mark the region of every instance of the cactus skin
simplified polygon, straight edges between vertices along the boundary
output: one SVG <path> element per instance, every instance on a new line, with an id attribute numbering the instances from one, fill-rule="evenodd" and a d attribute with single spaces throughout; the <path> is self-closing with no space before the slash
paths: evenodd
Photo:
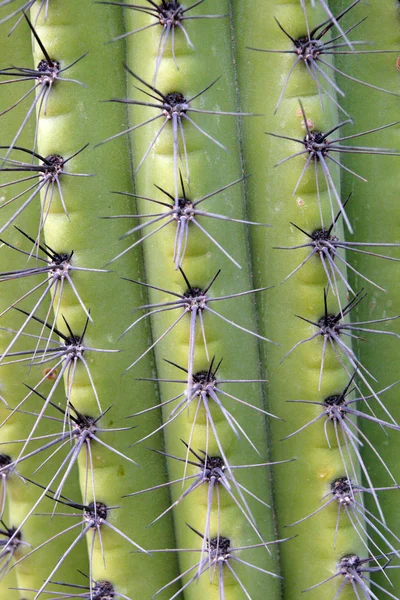
<path id="1" fill-rule="evenodd" d="M 351 181 L 343 174 L 344 196 L 352 190 L 354 198 L 352 219 L 357 218 L 359 237 L 366 236 L 372 241 L 399 243 L 398 215 L 395 202 L 391 200 L 398 196 L 398 179 L 395 159 L 381 162 L 373 161 L 369 156 L 364 163 L 356 157 L 346 159 L 345 165 L 365 172 L 369 183 L 364 185 L 360 182 Z M 372 314 L 400 314 L 399 295 L 399 283 L 394 262 L 386 269 L 380 269 L 380 261 L 367 261 L 369 257 L 358 255 L 355 265 L 362 272 L 368 271 L 372 279 L 388 291 L 369 290 L 369 303 L 359 307 L 357 318 L 363 320 L 374 318 Z M 398 120 L 398 98 L 371 91 L 368 104 L 368 110 L 357 112 L 356 108 L 362 103 L 362 86 L 352 89 L 349 82 L 340 81 L 347 95 L 347 108 L 354 116 L 355 126 L 360 129 L 375 127 L 374 123 Z M 387 1 L 371 7 L 368 19 L 360 26 L 359 39 L 372 39 L 376 46 L 384 44 L 387 49 L 398 50 L 400 38 L 398 3 Z M 357 348 L 367 368 L 373 369 L 381 389 L 398 379 L 399 365 L 395 339 L 384 341 L 377 339 L 373 349 L 362 343 Z M 371 81 L 379 74 L 380 84 L 386 89 L 399 92 L 398 53 L 378 55 L 375 61 L 368 61 L 366 56 L 355 61 L 352 73 L 354 77 Z M 400 476 L 399 465 L 390 449 L 390 444 L 383 443 L 381 432 L 363 425 L 366 430 L 370 429 L 371 441 L 380 448 L 381 456 L 397 480 Z M 382 495 L 382 507 L 386 515 L 388 527 L 400 537 L 397 500 L 388 493 Z M 378 133 L 368 143 L 383 143 L 388 147 L 399 147 L 399 127 L 397 126 L 385 134 L 384 142 L 378 140 Z M 367 449 L 366 453 L 377 485 L 387 485 L 388 479 L 381 471 L 372 452 Z M 385 397 L 385 405 L 398 423 L 400 417 L 396 391 L 394 387 Z M 375 219 L 368 209 L 378 198 L 382 199 L 379 219 Z M 398 590 L 400 585 L 399 571 L 395 569 L 391 575 L 394 589 Z M 389 249 L 388 254 L 398 259 L 400 255 L 397 249 Z M 378 573 L 373 577 L 380 585 L 384 585 L 384 578 Z M 341 63 L 349 69 L 345 62 L 350 63 L 352 57 L 341 57 Z M 400 333 L 399 324 L 395 321 L 391 330 Z M 334 8 L 340 10 L 344 2 L 334 2 Z M 361 12 L 358 6 L 355 20 Z M 369 497 L 365 501 L 369 509 Z M 383 32 L 385 38 L 379 43 Z"/>
<path id="2" fill-rule="evenodd" d="M 37 487 L 24 483 L 23 477 L 30 477 L 42 461 L 38 455 L 17 467 L 19 476 L 13 475 L 7 479 L 7 504 L 2 518 L 8 527 L 17 526 L 38 499 L 40 491 Z M 48 565 L 54 555 L 51 546 L 43 548 L 40 563 L 32 557 L 21 562 L 17 575 L 15 570 L 10 572 L 1 582 L 0 592 L 3 598 L 17 599 L 21 597 L 17 591 L 9 591 L 8 587 L 35 587 L 48 575 Z M 25 365 L 3 365 L 1 377 L 1 395 L 12 407 L 21 400 L 21 391 L 25 396 L 26 388 L 22 389 L 21 382 L 33 386 L 42 375 L 43 368 L 37 366 L 28 371 Z M 0 409 L 0 418 L 2 422 L 7 419 L 1 430 L 1 452 L 15 459 L 20 452 L 21 444 L 12 444 L 13 440 L 27 438 L 32 426 L 32 416 L 20 414 L 17 418 L 10 418 L 10 410 L 1 402 Z M 55 520 L 43 527 L 44 517 L 33 517 L 25 526 L 22 538 L 24 542 L 28 537 L 32 546 L 37 546 L 64 529 L 68 525 Z M 4 23 L 1 27 L 4 42 L 2 53 L 5 60 L 13 61 L 17 64 L 31 63 L 32 59 L 30 37 L 21 38 L 16 48 L 12 38 L 6 38 L 8 28 Z M 2 285 L 0 313 L 30 288 L 40 282 L 37 276 L 34 282 L 6 281 Z M 2 270 L 21 269 L 21 255 L 4 246 L 2 250 Z M 32 224 L 37 222 L 39 205 L 31 205 L 22 214 L 18 223 L 22 229 L 32 231 Z M 60 577 L 67 578 L 70 570 L 74 568 L 75 560 L 87 569 L 87 561 L 85 549 L 79 548 L 73 561 L 67 561 L 60 573 Z M 29 252 L 31 248 L 22 242 L 20 233 L 15 229 L 7 238 L 8 242 Z M 15 133 L 15 122 L 5 119 L 2 128 L 3 139 L 11 140 Z M 42 484 L 49 480 L 53 473 L 53 466 L 45 465 L 34 480 Z M 7 327 L 18 328 L 21 322 L 20 315 L 15 311 L 9 311 L 3 318 L 7 318 Z M 79 493 L 79 485 L 76 470 L 67 485 L 64 492 L 71 495 Z M 33 127 L 30 123 L 22 134 L 19 143 L 30 146 L 33 139 Z M 50 435 L 58 430 L 50 421 L 43 423 L 36 435 Z M 21 93 L 30 88 L 23 84 L 24 89 L 9 90 L 7 101 L 11 103 L 19 99 Z M 39 412 L 42 402 L 40 398 L 33 397 L 25 410 Z M 52 512 L 53 502 L 45 498 L 40 507 L 41 512 Z M 2 350 L 7 346 L 11 338 L 7 332 L 1 330 L 1 344 Z M 59 552 L 63 552 L 72 540 L 70 536 L 59 545 Z M 12 186 L 14 194 L 21 193 L 26 187 L 23 183 Z M 22 119 L 24 115 L 24 108 L 16 107 L 15 119 Z M 22 546 L 16 555 L 17 559 L 30 550 L 29 546 Z M 63 391 L 59 389 L 54 402 L 63 403 Z M 24 350 L 24 343 L 20 341 L 12 350 Z M 47 395 L 50 389 L 50 382 L 46 382 L 42 393 Z M 12 213 L 8 207 L 1 212 L 8 212 L 1 217 L 6 220 Z M 26 332 L 34 335 L 38 332 L 31 327 Z M 43 308 L 37 315 L 43 318 L 46 312 Z M 7 180 L 13 181 L 13 174 L 6 174 Z M 39 445 L 35 442 L 29 450 Z M 26 309 L 30 305 L 21 303 Z"/>
<path id="3" fill-rule="evenodd" d="M 321 389 L 319 383 L 322 340 L 315 340 L 298 348 L 280 364 L 283 357 L 298 341 L 312 334 L 308 323 L 296 323 L 296 314 L 317 322 L 323 312 L 323 289 L 326 284 L 326 277 L 320 260 L 316 257 L 285 283 L 280 282 L 303 260 L 297 253 L 274 249 L 275 246 L 293 246 L 304 242 L 304 235 L 289 225 L 293 222 L 307 232 L 321 227 L 315 178 L 312 174 L 302 183 L 293 197 L 293 191 L 304 166 L 304 157 L 299 157 L 275 168 L 277 162 L 299 150 L 292 142 L 267 136 L 252 122 L 245 122 L 244 127 L 244 150 L 246 170 L 253 173 L 248 182 L 248 198 L 251 219 L 270 222 L 273 226 L 267 237 L 253 231 L 253 256 L 264 255 L 265 261 L 255 274 L 256 285 L 276 284 L 260 308 L 262 328 L 274 339 L 281 340 L 282 347 L 267 346 L 265 354 L 268 376 L 268 396 L 271 410 L 285 419 L 271 429 L 273 460 L 282 460 L 296 456 L 295 462 L 274 472 L 274 484 L 277 497 L 289 497 L 293 485 L 299 490 L 296 502 L 280 502 L 276 505 L 278 529 L 283 534 L 284 526 L 306 516 L 316 510 L 329 490 L 330 482 L 343 475 L 343 462 L 337 443 L 328 449 L 322 427 L 313 427 L 288 440 L 280 441 L 318 415 L 319 407 L 288 403 L 299 398 L 319 402 L 344 387 L 347 377 L 333 353 L 327 353 Z M 299 3 L 270 2 L 267 9 L 241 2 L 237 5 L 236 22 L 239 39 L 238 67 L 244 107 L 258 113 L 262 108 L 268 116 L 274 111 L 283 81 L 290 67 L 285 65 L 281 71 L 272 68 L 280 61 L 274 56 L 246 51 L 248 32 L 252 31 L 251 46 L 256 47 L 286 48 L 286 40 L 273 19 L 274 15 L 296 37 L 304 34 L 304 18 Z M 350 547 L 361 553 L 363 546 L 349 523 L 341 526 L 334 553 L 332 549 L 337 510 L 333 505 L 331 515 L 323 511 L 289 530 L 298 538 L 280 548 L 283 571 L 287 573 L 284 582 L 284 593 L 286 598 L 296 598 L 299 591 L 322 579 L 319 573 L 328 573 L 334 560 L 338 560 Z M 326 102 L 322 111 L 314 84 L 306 70 L 300 68 L 291 78 L 284 98 L 274 119 L 269 119 L 264 130 L 297 138 L 304 136 L 304 127 L 298 99 L 302 98 L 305 112 L 316 130 L 327 131 L 337 122 L 337 110 Z M 328 195 L 320 176 L 320 199 L 325 223 L 329 222 L 330 207 Z M 295 555 L 301 555 L 309 566 L 307 571 L 291 568 Z M 322 9 L 310 14 L 310 29 L 325 19 Z M 325 594 L 334 596 L 339 583 L 333 579 Z M 266 164 L 256 159 L 259 145 L 268 158 Z M 322 591 L 318 588 L 307 593 L 310 598 L 319 598 Z M 272 75 L 266 81 L 261 74 L 266 71 Z M 311 545 L 308 540 L 309 534 L 314 541 Z M 245 86 L 245 77 L 251 83 Z"/>
<path id="4" fill-rule="evenodd" d="M 132 309 L 165 299 L 153 290 L 119 279 L 118 275 L 184 294 L 186 287 L 173 262 L 174 228 L 168 226 L 113 263 L 113 273 L 73 273 L 72 278 L 92 318 L 84 340 L 89 347 L 123 350 L 117 354 L 85 352 L 102 409 L 111 408 L 101 422 L 104 429 L 136 424 L 136 429 L 98 435 L 104 442 L 138 463 L 140 469 L 93 441 L 91 465 L 81 451 L 78 476 L 70 477 L 62 494 L 78 503 L 94 499 L 120 508 L 110 512 L 109 522 L 151 553 L 148 557 L 103 527 L 103 547 L 88 534 L 90 566 L 82 560 L 82 542 L 55 573 L 54 560 L 73 540 L 50 543 L 17 565 L 0 583 L 4 598 L 48 598 L 42 587 L 44 578 L 85 586 L 77 568 L 95 580 L 110 579 L 120 597 L 132 598 L 172 598 L 179 590 L 178 573 L 197 563 L 199 554 L 155 551 L 160 549 L 201 548 L 202 540 L 185 523 L 204 533 L 208 501 L 205 484 L 176 505 L 173 525 L 171 511 L 151 527 L 145 527 L 182 495 L 181 485 L 171 486 L 171 501 L 165 482 L 183 477 L 186 452 L 180 438 L 196 450 L 219 455 L 222 447 L 230 465 L 249 465 L 237 479 L 273 510 L 249 498 L 249 505 L 265 542 L 299 534 L 296 538 L 272 547 L 272 558 L 265 549 L 243 550 L 236 555 L 257 568 L 231 561 L 185 587 L 185 598 L 275 600 L 380 598 L 400 596 L 398 569 L 370 575 L 385 591 L 374 586 L 372 595 L 336 578 L 303 594 L 304 590 L 333 575 L 343 554 L 378 554 L 342 515 L 334 547 L 337 510 L 333 504 L 294 528 L 285 527 L 319 508 L 332 480 L 343 475 L 345 465 L 332 429 L 328 427 L 331 449 L 327 447 L 322 421 L 294 437 L 280 441 L 319 414 L 321 408 L 286 402 L 294 399 L 321 400 L 344 389 L 348 378 L 329 347 L 320 390 L 321 339 L 301 345 L 280 364 L 283 355 L 314 331 L 294 314 L 316 321 L 323 315 L 324 271 L 316 257 L 285 283 L 279 284 L 301 259 L 273 246 L 302 244 L 303 238 L 289 221 L 309 231 L 321 225 L 314 171 L 308 170 L 295 196 L 291 195 L 305 163 L 302 156 L 274 168 L 275 163 L 299 149 L 295 144 L 264 135 L 264 131 L 300 138 L 305 134 L 298 99 L 315 126 L 326 132 L 338 122 L 337 109 L 324 97 L 323 111 L 305 70 L 292 76 L 276 116 L 272 114 L 292 59 L 252 52 L 245 46 L 287 48 L 287 42 L 274 21 L 274 15 L 294 35 L 306 34 L 301 1 L 204 1 L 192 13 L 228 16 L 211 19 L 193 19 L 184 25 L 195 49 L 190 47 L 182 30 L 175 31 L 175 66 L 169 42 L 164 50 L 154 85 L 165 93 L 181 90 L 189 98 L 222 75 L 192 106 L 208 110 L 263 113 L 238 120 L 233 116 L 192 114 L 194 121 L 229 149 L 229 154 L 184 123 L 191 183 L 185 179 L 185 162 L 179 162 L 189 194 L 197 199 L 247 174 L 250 178 L 204 203 L 203 210 L 273 225 L 271 229 L 200 218 L 211 235 L 244 267 L 240 270 L 199 231 L 191 231 L 182 267 L 192 286 L 205 287 L 220 267 L 222 271 L 210 291 L 211 298 L 273 285 L 254 299 L 252 294 L 212 305 L 225 317 L 266 337 L 281 344 L 277 347 L 260 341 L 205 312 L 204 321 L 209 357 L 198 325 L 194 342 L 193 373 L 207 369 L 210 357 L 223 358 L 220 379 L 268 379 L 267 386 L 256 383 L 222 388 L 285 420 L 279 421 L 231 401 L 228 408 L 260 451 L 259 457 L 241 434 L 239 440 L 214 406 L 209 417 L 192 406 L 165 428 L 165 453 L 181 458 L 165 460 L 161 433 L 128 448 L 160 427 L 162 414 L 155 409 L 126 421 L 122 420 L 185 391 L 185 383 L 151 383 L 140 378 L 185 379 L 164 357 L 187 369 L 189 360 L 189 315 L 131 369 L 132 363 L 152 344 L 145 318 L 119 339 L 136 317 Z M 48 52 L 68 64 L 89 50 L 89 54 L 64 74 L 89 86 L 57 81 L 48 99 L 47 114 L 39 116 L 37 150 L 44 156 L 56 152 L 68 156 L 89 142 L 90 146 L 70 162 L 70 172 L 96 174 L 90 178 L 63 177 L 61 185 L 70 220 L 66 217 L 56 189 L 44 229 L 45 242 L 59 252 L 74 250 L 74 265 L 101 268 L 129 244 L 118 240 L 131 226 L 132 221 L 98 218 L 149 212 L 148 203 L 110 192 L 131 192 L 165 202 L 155 183 L 175 196 L 176 181 L 171 130 L 166 129 L 134 178 L 132 174 L 160 125 L 143 127 L 126 136 L 92 147 L 151 116 L 148 108 L 101 101 L 125 98 L 140 100 L 133 78 L 123 70 L 122 62 L 151 84 L 160 47 L 158 25 L 106 46 L 109 40 L 129 31 L 149 23 L 149 16 L 115 6 L 50 0 L 46 14 L 38 1 L 31 8 L 31 18 Z M 369 184 L 359 183 L 334 167 L 332 171 L 336 187 L 343 183 L 342 202 L 350 189 L 369 196 L 367 214 L 352 200 L 349 217 L 359 238 L 368 239 L 376 226 L 376 241 L 399 242 L 394 214 L 385 225 L 372 208 L 383 194 L 388 207 L 395 205 L 399 179 L 394 166 L 396 158 L 355 156 L 345 163 L 358 172 L 368 172 Z M 226 536 L 234 548 L 260 543 L 260 537 L 223 488 L 210 509 L 210 536 Z M 361 121 L 386 102 L 377 126 L 395 119 L 399 100 L 340 80 L 347 97 L 340 102 L 352 114 L 359 132 L 372 126 Z M 379 379 L 379 390 L 397 379 L 397 339 L 382 336 L 371 340 L 367 351 L 355 344 L 366 366 Z M 396 264 L 385 261 L 376 279 L 386 287 L 386 305 L 373 290 L 374 312 L 361 305 L 354 321 L 395 315 Z M 99 416 L 99 408 L 85 369 L 79 363 L 69 399 L 84 414 Z M 391 44 L 398 44 L 399 19 L 397 3 L 387 0 L 372 8 L 364 38 L 371 39 L 384 10 Z M 71 289 L 64 289 L 56 325 L 67 333 L 62 314 L 74 332 L 82 331 L 87 318 Z M 14 406 L 24 397 L 21 382 L 28 382 L 18 365 L 0 366 L 1 395 Z M 398 431 L 392 430 L 388 439 L 378 426 L 361 424 L 395 475 Z M 15 415 L 0 429 L 1 442 L 28 436 L 22 417 Z M 398 491 L 388 491 L 381 502 L 390 530 L 398 526 Z M 22 104 L 0 117 L 9 143 L 26 109 Z M 151 339 L 156 340 L 180 313 L 157 313 L 151 321 Z M 371 475 L 375 486 L 390 485 L 376 456 L 366 447 L 364 461 L 372 464 Z M 34 235 L 38 232 L 38 203 L 22 213 L 16 223 Z M 326 19 L 325 2 L 306 2 L 310 27 Z M 30 32 L 22 21 L 7 41 L 7 49 L 21 39 L 27 47 Z M 397 129 L 367 144 L 399 149 Z M 35 479 L 33 461 L 21 462 L 25 474 L 46 486 L 56 467 Z M 320 176 L 320 199 L 325 225 L 331 218 L 329 198 Z M 24 292 L 16 279 L 1 298 L 5 307 Z M 386 81 L 379 65 L 373 73 L 377 85 L 396 91 L 396 81 Z M 24 486 L 17 480 L 3 519 L 11 519 L 12 505 Z M 17 145 L 32 145 L 33 124 L 26 124 Z M 293 463 L 255 470 L 252 463 L 293 459 Z M 360 78 L 372 79 L 368 64 L 376 59 L 359 58 Z M 1 271 L 10 270 L 10 250 L 0 248 Z M 369 261 L 353 263 L 375 282 L 375 273 Z M 21 320 L 10 311 L 1 318 L 3 327 L 12 327 Z M 3 85 L 0 110 L 9 105 L 8 86 Z M 46 590 L 66 594 L 68 588 L 47 582 Z M 349 23 L 363 17 L 368 8 L 360 4 Z M 8 242 L 19 244 L 11 226 L 3 235 Z M 335 15 L 350 3 L 342 1 L 330 3 Z M 27 531 L 45 517 L 31 516 L 23 532 Z M 154 486 L 163 486 L 147 494 L 120 498 Z M 397 419 L 394 387 L 389 405 L 392 415 Z M 337 298 L 329 296 L 329 311 L 338 312 Z M 66 407 L 61 386 L 53 400 Z M 44 57 L 34 43 L 34 64 Z M 282 584 L 261 570 L 283 575 Z M 3 590 L 15 586 L 15 576 L 21 595 Z M 47 397 L 51 382 L 38 388 Z M 366 494 L 367 507 L 376 513 L 376 507 Z M 170 414 L 169 404 L 162 409 L 165 422 Z M 351 58 L 343 54 L 338 61 L 345 66 Z M 11 25 L 2 23 L 2 40 Z M 53 536 L 39 524 L 37 533 Z M 35 497 L 39 494 L 33 484 L 26 484 Z M 32 386 L 41 377 L 31 371 Z M 25 260 L 13 255 L 21 269 Z M 346 303 L 344 289 L 340 290 L 342 306 Z M 344 462 L 356 461 L 354 451 Z M 370 104 L 370 114 L 358 109 Z M 76 489 L 78 478 L 82 489 L 79 498 Z M 9 412 L 1 406 L 2 421 Z M 6 66 L 18 64 L 11 57 Z M 38 333 L 37 322 L 29 328 Z M 42 505 L 36 512 L 50 511 Z M 187 474 L 196 472 L 189 464 Z"/>

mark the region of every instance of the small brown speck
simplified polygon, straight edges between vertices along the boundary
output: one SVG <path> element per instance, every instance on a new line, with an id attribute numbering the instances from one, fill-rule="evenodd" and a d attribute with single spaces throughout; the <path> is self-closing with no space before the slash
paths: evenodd
<path id="1" fill-rule="evenodd" d="M 53 369 L 45 369 L 44 372 L 44 376 L 49 380 L 54 380 L 56 379 L 58 374 L 58 370 L 57 369 L 51 370 Z"/>

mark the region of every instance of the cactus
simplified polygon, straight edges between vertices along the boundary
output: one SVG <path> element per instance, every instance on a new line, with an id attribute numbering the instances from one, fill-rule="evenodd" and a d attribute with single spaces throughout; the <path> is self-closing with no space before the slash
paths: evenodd
<path id="1" fill-rule="evenodd" d="M 314 600 L 383 600 L 400 597 L 399 473 L 397 443 L 400 416 L 397 400 L 400 307 L 396 291 L 400 241 L 397 229 L 399 61 L 399 4 L 393 0 L 367 3 L 345 0 L 231 0 L 62 2 L 58 0 L 0 1 L 1 56 L 0 75 L 0 285 L 0 513 L 0 597 L 19 600 L 62 598 L 123 599 Z"/>

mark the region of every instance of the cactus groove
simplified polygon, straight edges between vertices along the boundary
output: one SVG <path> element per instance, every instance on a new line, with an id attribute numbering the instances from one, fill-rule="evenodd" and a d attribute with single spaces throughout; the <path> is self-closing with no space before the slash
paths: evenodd
<path id="1" fill-rule="evenodd" d="M 0 597 L 9 600 L 66 599 L 185 600 L 383 600 L 400 598 L 399 410 L 398 405 L 400 310 L 398 298 L 400 247 L 398 210 L 400 143 L 400 9 L 396 0 L 365 3 L 360 0 L 155 0 L 119 1 L 4 0 L 0 2 L 0 514 Z"/>

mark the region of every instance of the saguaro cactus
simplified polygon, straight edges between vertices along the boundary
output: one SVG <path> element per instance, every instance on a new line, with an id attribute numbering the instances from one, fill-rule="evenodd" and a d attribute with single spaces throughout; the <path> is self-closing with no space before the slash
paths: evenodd
<path id="1" fill-rule="evenodd" d="M 398 199 L 400 13 L 396 0 L 367 3 L 345 0 L 231 0 L 62 2 L 58 0 L 0 1 L 1 56 L 0 75 L 0 288 L 0 511 L 0 597 L 23 600 L 42 598 L 133 599 L 298 600 L 382 600 L 400 597 L 400 555 L 398 442 L 400 413 L 397 400 L 400 332 Z"/>

